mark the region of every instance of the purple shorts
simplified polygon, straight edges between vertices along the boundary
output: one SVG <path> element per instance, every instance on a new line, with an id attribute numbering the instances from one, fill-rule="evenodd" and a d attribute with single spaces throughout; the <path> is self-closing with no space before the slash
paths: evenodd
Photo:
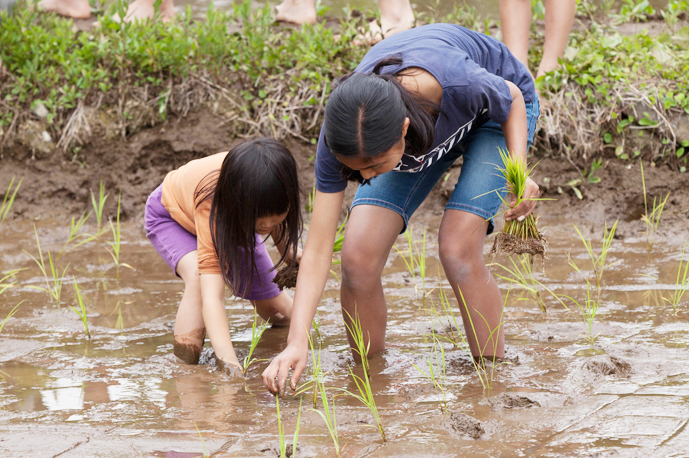
<path id="1" fill-rule="evenodd" d="M 145 220 L 144 227 L 147 236 L 156 250 L 177 276 L 176 267 L 182 257 L 191 252 L 197 250 L 197 238 L 175 221 L 161 203 L 162 193 L 162 184 L 148 198 L 145 209 Z M 273 298 L 280 294 L 279 288 L 272 281 L 276 274 L 273 263 L 266 249 L 264 242 L 260 235 L 256 233 L 254 258 L 256 269 L 248 292 L 243 298 L 250 300 L 263 300 Z M 244 290 L 245 282 L 250 278 L 250 261 L 247 256 L 241 260 L 242 274 L 237 288 L 233 288 L 239 291 Z M 236 285 L 235 280 L 231 278 L 231 284 Z"/>

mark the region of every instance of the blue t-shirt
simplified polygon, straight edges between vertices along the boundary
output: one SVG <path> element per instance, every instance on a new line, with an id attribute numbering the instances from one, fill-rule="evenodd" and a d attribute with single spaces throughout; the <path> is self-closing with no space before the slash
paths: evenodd
<path id="1" fill-rule="evenodd" d="M 398 33 L 373 46 L 355 70 L 358 73 L 371 73 L 374 67 L 380 60 L 393 55 L 400 55 L 403 60 L 402 66 L 386 66 L 380 73 L 391 74 L 410 67 L 418 67 L 432 74 L 443 88 L 441 105 L 442 113 L 436 122 L 434 142 L 430 150 L 421 156 L 415 156 L 405 153 L 395 171 L 414 173 L 424 170 L 456 145 L 465 141 L 471 131 L 490 119 L 500 124 L 506 122 L 513 100 L 505 79 L 515 84 L 522 92 L 525 102 L 529 103 L 535 100 L 535 87 L 528 69 L 515 58 L 504 44 L 489 36 L 453 24 L 432 24 Z M 340 163 L 324 143 L 324 133 L 321 129 L 315 164 L 316 186 L 319 191 L 329 193 L 339 192 L 346 188 L 347 182 L 342 176 Z"/>

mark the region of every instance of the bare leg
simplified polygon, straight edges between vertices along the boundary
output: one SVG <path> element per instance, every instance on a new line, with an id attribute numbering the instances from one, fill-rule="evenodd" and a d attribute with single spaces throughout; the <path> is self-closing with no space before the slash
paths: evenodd
<path id="1" fill-rule="evenodd" d="M 197 364 L 202 350 L 205 336 L 205 325 L 203 320 L 201 290 L 197 264 L 197 251 L 193 251 L 182 257 L 177 266 L 177 272 L 185 282 L 185 290 L 177 312 L 174 328 L 174 354 L 185 362 L 191 364 Z"/>
<path id="2" fill-rule="evenodd" d="M 539 77 L 557 68 L 559 64 L 558 60 L 562 57 L 568 42 L 570 32 L 573 24 L 576 11 L 576 0 L 545 0 L 546 11 L 545 12 L 545 40 L 543 54 L 536 77 Z"/>
<path id="3" fill-rule="evenodd" d="M 472 353 L 476 357 L 504 357 L 504 336 L 500 320 L 502 305 L 501 294 L 495 281 L 484 263 L 483 249 L 488 223 L 482 217 L 458 210 L 448 209 L 445 213 L 440 227 L 439 238 L 440 258 L 446 275 L 457 297 L 461 311 L 465 329 Z M 468 318 L 467 309 L 468 307 L 476 334 L 475 336 Z M 499 327 L 499 331 L 490 337 L 491 332 Z M 466 306 L 462 303 L 461 296 L 463 295 Z"/>
<path id="4" fill-rule="evenodd" d="M 77 19 L 86 19 L 90 17 L 91 11 L 88 0 L 41 0 L 38 4 L 38 8 L 42 10 L 55 12 L 60 15 Z"/>
<path id="5" fill-rule="evenodd" d="M 387 318 L 387 310 L 381 280 L 381 275 L 391 248 L 403 227 L 404 223 L 400 215 L 393 211 L 382 207 L 367 205 L 359 205 L 353 208 L 347 227 L 342 252 L 342 275 L 341 302 L 345 321 L 351 325 L 348 314 L 353 317 L 357 314 L 360 319 L 365 339 L 370 340 L 369 355 L 385 350 L 385 334 Z M 352 337 L 348 334 L 350 346 L 355 347 Z M 353 352 L 355 360 L 360 360 L 359 355 Z"/>
<path id="6" fill-rule="evenodd" d="M 276 7 L 277 12 L 276 16 L 276 20 L 298 24 L 312 24 L 316 22 L 316 13 L 314 0 L 284 0 L 281 4 Z"/>
<path id="7" fill-rule="evenodd" d="M 292 312 L 293 299 L 283 290 L 278 296 L 270 299 L 251 301 L 255 308 L 259 316 L 265 320 L 269 320 L 272 325 L 281 327 L 289 325 Z"/>
<path id="8" fill-rule="evenodd" d="M 153 18 L 155 14 L 154 4 L 156 0 L 136 0 L 129 4 L 125 18 L 125 21 L 129 22 L 133 22 L 137 20 L 142 21 Z M 173 0 L 162 0 L 159 10 L 161 19 L 165 22 L 171 21 L 175 14 Z"/>
<path id="9" fill-rule="evenodd" d="M 528 68 L 528 50 L 530 33 L 531 15 L 531 5 L 530 0 L 500 0 L 499 5 L 499 10 L 503 40 L 504 43 L 515 57 Z"/>

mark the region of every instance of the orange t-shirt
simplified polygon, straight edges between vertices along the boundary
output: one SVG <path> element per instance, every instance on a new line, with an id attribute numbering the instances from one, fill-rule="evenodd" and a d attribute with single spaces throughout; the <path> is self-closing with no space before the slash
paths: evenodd
<path id="1" fill-rule="evenodd" d="M 215 171 L 219 171 L 228 152 L 222 152 L 203 158 L 191 161 L 178 169 L 168 173 L 163 181 L 161 202 L 173 219 L 189 232 L 197 236 L 198 268 L 200 274 L 220 274 L 219 261 L 212 242 L 209 219 L 212 198 L 207 200 L 197 207 L 195 197 L 197 188 L 202 189 L 199 185 L 210 174 Z M 212 176 L 208 178 L 216 178 Z"/>

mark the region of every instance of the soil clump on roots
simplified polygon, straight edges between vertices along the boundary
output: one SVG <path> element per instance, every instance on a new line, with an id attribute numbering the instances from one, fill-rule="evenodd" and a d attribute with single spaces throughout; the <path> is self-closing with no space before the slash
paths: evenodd
<path id="1" fill-rule="evenodd" d="M 289 264 L 281 268 L 277 273 L 273 281 L 279 288 L 281 290 L 288 288 L 295 288 L 297 280 L 299 266 L 298 263 L 295 267 L 290 270 Z"/>
<path id="2" fill-rule="evenodd" d="M 539 238 L 522 238 L 503 232 L 496 234 L 491 252 L 492 259 L 499 254 L 503 253 L 509 255 L 517 255 L 530 254 L 532 260 L 537 255 L 543 259 L 547 259 L 547 240 L 539 231 Z"/>

